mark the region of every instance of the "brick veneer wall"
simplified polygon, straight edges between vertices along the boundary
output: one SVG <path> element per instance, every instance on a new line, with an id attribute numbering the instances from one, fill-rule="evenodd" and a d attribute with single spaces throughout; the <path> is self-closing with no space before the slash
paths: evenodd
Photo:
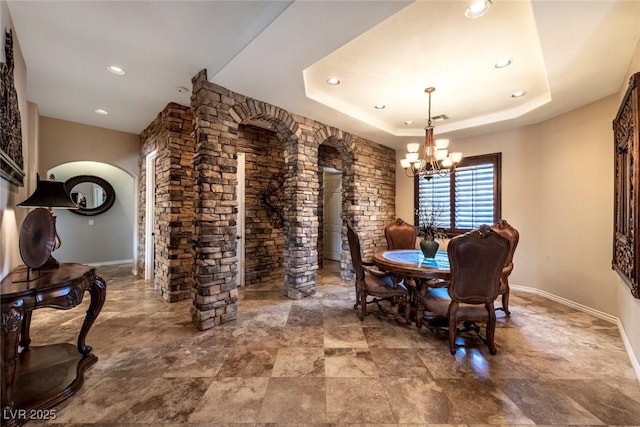
<path id="1" fill-rule="evenodd" d="M 343 176 L 343 216 L 359 229 L 365 256 L 370 255 L 373 247 L 384 243 L 383 228 L 395 218 L 395 152 L 391 149 L 299 115 L 292 114 L 280 108 L 239 94 L 209 82 L 204 69 L 193 78 L 192 108 L 195 116 L 195 129 L 196 141 L 194 159 L 196 187 L 195 222 L 195 277 L 192 312 L 193 323 L 200 329 L 205 329 L 237 318 L 237 299 L 236 278 L 238 261 L 235 242 L 237 211 L 236 185 L 239 126 L 251 120 L 259 120 L 269 123 L 283 148 L 285 177 L 284 204 L 283 293 L 292 298 L 301 298 L 315 293 L 318 267 L 319 146 L 326 142 L 337 149 L 342 160 Z M 343 231 L 342 275 L 348 277 L 353 277 L 346 238 Z"/>
<path id="2" fill-rule="evenodd" d="M 140 272 L 144 270 L 146 203 L 146 156 L 157 149 L 156 165 L 155 216 L 154 226 L 155 240 L 155 256 L 154 287 L 166 301 L 173 302 L 190 298 L 193 284 L 193 267 L 194 263 L 192 245 L 193 223 L 195 190 L 192 167 L 194 150 L 194 140 L 193 115 L 190 108 L 171 102 L 141 134 L 141 155 L 139 161 L 140 170 L 138 187 L 139 225 L 138 267 Z"/>

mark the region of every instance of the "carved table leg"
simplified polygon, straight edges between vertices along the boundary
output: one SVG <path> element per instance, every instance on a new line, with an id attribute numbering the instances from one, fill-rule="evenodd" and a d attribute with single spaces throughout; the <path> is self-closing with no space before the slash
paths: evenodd
<path id="1" fill-rule="evenodd" d="M 94 274 L 88 278 L 89 282 L 89 291 L 91 298 L 90 305 L 88 309 L 79 335 L 77 344 L 79 352 L 86 357 L 91 353 L 92 347 L 86 345 L 85 342 L 86 336 L 101 310 L 106 298 L 106 282 L 99 276 Z"/>
<path id="2" fill-rule="evenodd" d="M 1 321 L 2 351 L 2 365 L 1 396 L 3 413 L 1 418 L 5 419 L 5 411 L 14 408 L 13 391 L 17 361 L 19 356 L 18 351 L 18 343 L 23 315 L 22 300 L 17 303 L 11 306 L 2 308 Z"/>
<path id="3" fill-rule="evenodd" d="M 32 314 L 31 310 L 30 312 L 24 313 L 24 317 L 22 321 L 22 327 L 20 335 L 20 339 L 19 343 L 21 347 L 25 350 L 27 350 L 31 342 L 30 335 L 30 325 Z"/>

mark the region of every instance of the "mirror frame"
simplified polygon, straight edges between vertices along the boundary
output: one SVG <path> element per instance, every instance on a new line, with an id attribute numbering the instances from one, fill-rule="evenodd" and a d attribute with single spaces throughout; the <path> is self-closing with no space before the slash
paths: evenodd
<path id="1" fill-rule="evenodd" d="M 83 216 L 93 216 L 101 214 L 109 210 L 115 202 L 116 195 L 114 189 L 109 182 L 99 177 L 90 175 L 79 175 L 65 180 L 65 187 L 70 196 L 72 188 L 81 183 L 88 182 L 99 185 L 104 189 L 106 196 L 104 203 L 95 208 L 86 208 L 70 209 L 69 211 L 75 214 Z"/>

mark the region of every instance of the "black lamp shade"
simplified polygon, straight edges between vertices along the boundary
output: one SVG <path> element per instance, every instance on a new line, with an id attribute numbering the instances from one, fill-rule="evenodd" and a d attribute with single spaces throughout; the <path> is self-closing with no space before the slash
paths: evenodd
<path id="1" fill-rule="evenodd" d="M 39 180 L 39 175 L 37 175 L 37 187 L 33 194 L 25 200 L 17 205 L 23 207 L 46 207 L 57 208 L 78 209 L 78 207 L 72 200 L 65 187 L 64 182 Z"/>

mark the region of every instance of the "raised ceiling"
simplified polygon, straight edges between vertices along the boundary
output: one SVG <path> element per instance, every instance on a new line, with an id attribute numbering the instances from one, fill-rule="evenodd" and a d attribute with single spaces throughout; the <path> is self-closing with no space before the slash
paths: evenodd
<path id="1" fill-rule="evenodd" d="M 447 115 L 448 120 L 434 122 L 436 134 L 455 138 L 539 122 L 620 91 L 640 37 L 640 1 L 494 1 L 491 10 L 479 19 L 464 18 L 465 1 L 151 1 L 112 2 L 8 1 L 8 5 L 28 71 L 28 100 L 37 104 L 41 115 L 139 134 L 171 100 L 188 106 L 192 76 L 206 68 L 210 82 L 395 148 L 421 140 L 427 113 L 426 87 L 433 86 L 432 115 Z M 105 69 L 110 63 L 124 67 L 126 76 L 114 76 Z M 498 69 L 493 65 L 501 56 L 513 60 L 509 67 Z M 333 87 L 325 83 L 329 76 L 339 76 L 341 84 Z M 523 98 L 510 97 L 517 90 L 527 91 Z M 110 113 L 102 117 L 93 112 L 101 107 Z M 385 109 L 374 109 L 375 104 L 385 104 Z"/>

